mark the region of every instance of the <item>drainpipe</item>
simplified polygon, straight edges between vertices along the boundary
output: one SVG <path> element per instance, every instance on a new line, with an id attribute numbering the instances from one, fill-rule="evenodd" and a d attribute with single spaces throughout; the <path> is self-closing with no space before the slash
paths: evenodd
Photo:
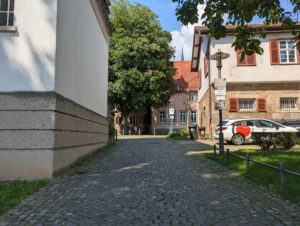
<path id="1" fill-rule="evenodd" d="M 209 59 L 210 53 L 210 37 L 208 37 L 208 42 L 207 47 L 206 56 L 208 60 L 207 61 L 208 72 L 209 88 L 209 134 L 210 140 L 213 136 L 212 125 L 212 95 L 211 90 L 212 92 L 211 84 L 210 61 L 210 57 Z"/>

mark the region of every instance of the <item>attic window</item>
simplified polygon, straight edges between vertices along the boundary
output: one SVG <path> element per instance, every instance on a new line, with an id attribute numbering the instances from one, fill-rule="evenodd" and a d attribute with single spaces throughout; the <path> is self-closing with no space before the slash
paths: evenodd
<path id="1" fill-rule="evenodd" d="M 13 26 L 14 24 L 14 6 L 15 0 L 0 0 L 0 26 Z"/>

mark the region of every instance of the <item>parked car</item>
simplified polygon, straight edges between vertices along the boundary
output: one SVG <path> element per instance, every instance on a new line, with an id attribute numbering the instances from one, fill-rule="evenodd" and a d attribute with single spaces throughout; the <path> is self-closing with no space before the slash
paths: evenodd
<path id="1" fill-rule="evenodd" d="M 222 121 L 222 129 L 224 136 L 224 140 L 229 143 L 232 143 L 236 145 L 240 145 L 246 142 L 252 142 L 251 135 L 252 132 L 298 132 L 297 129 L 292 127 L 283 125 L 273 121 L 265 119 L 230 119 Z M 214 137 L 219 140 L 220 127 L 221 126 L 217 125 L 215 131 Z"/>

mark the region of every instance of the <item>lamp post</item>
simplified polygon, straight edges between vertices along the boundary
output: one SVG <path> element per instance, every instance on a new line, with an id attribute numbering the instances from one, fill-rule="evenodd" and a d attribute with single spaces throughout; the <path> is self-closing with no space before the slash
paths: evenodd
<path id="1" fill-rule="evenodd" d="M 211 61 L 212 60 L 216 60 L 216 66 L 218 70 L 218 79 L 221 80 L 221 73 L 222 63 L 222 59 L 225 59 L 229 57 L 230 55 L 227 53 L 223 53 L 219 48 L 218 52 L 210 56 Z M 219 148 L 220 154 L 223 154 L 224 152 L 224 140 L 222 124 L 222 108 L 219 108 L 219 123 L 220 127 L 219 140 Z M 224 109 L 226 108 L 226 104 L 227 103 L 223 102 Z M 226 95 L 226 85 L 224 88 L 225 91 L 224 96 Z M 224 98 L 225 100 L 225 97 Z"/>

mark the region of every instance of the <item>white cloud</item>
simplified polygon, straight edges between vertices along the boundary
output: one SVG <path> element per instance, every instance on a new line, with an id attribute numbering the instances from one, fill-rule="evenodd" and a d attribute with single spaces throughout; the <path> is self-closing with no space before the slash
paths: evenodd
<path id="1" fill-rule="evenodd" d="M 192 54 L 193 41 L 194 31 L 194 26 L 203 24 L 201 20 L 200 19 L 198 23 L 193 25 L 189 24 L 188 26 L 183 26 L 178 30 L 171 31 L 172 39 L 171 46 L 175 47 L 175 60 L 181 60 L 182 51 L 182 47 L 183 47 L 184 57 L 185 60 L 191 60 Z M 204 11 L 204 5 L 199 5 L 198 8 L 198 14 L 200 18 L 201 16 Z"/>

